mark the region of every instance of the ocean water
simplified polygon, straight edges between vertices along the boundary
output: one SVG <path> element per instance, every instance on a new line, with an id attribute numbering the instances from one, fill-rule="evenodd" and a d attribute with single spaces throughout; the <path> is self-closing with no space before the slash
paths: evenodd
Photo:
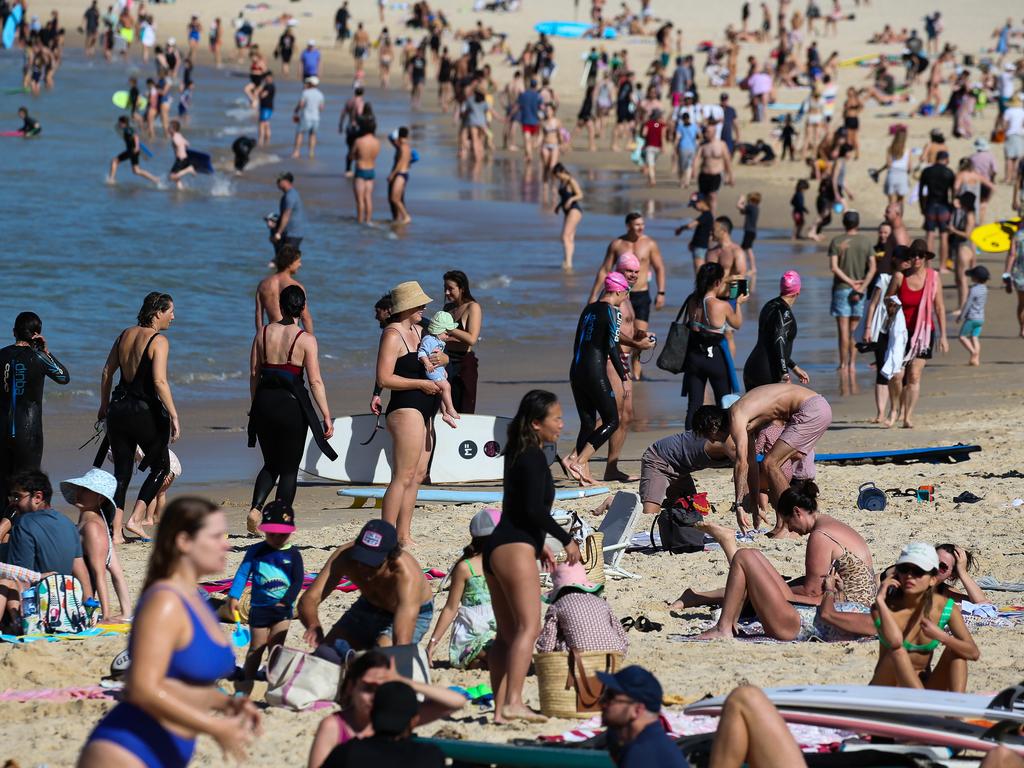
<path id="1" fill-rule="evenodd" d="M 385 195 L 391 150 L 385 139 L 378 165 L 374 225 L 356 225 L 349 181 L 343 177 L 344 141 L 335 128 L 348 88 L 323 86 L 327 100 L 316 161 L 290 159 L 291 112 L 301 89 L 297 81 L 279 78 L 271 147 L 255 151 L 245 177 L 230 172 L 230 144 L 237 135 L 255 136 L 255 118 L 241 96 L 246 79 L 228 71 L 197 68 L 191 122 L 184 132 L 194 148 L 213 154 L 217 175 L 187 178 L 188 190 L 157 189 L 122 165 L 116 186 L 104 182 L 110 159 L 122 150 L 111 93 L 127 87 L 127 76 L 148 77 L 153 65 L 90 62 L 71 50 L 57 76 L 57 89 L 34 100 L 28 94 L 0 95 L 0 128 L 17 128 L 16 109 L 24 103 L 43 126 L 42 136 L 33 140 L 0 139 L 0 228 L 4 245 L 0 324 L 29 308 L 41 315 L 50 347 L 72 371 L 72 386 L 46 389 L 55 407 L 94 408 L 103 360 L 121 329 L 132 324 L 144 294 L 156 289 L 175 297 L 177 319 L 171 330 L 171 380 L 178 398 L 246 398 L 248 354 L 254 330 L 253 292 L 272 255 L 263 216 L 279 205 L 273 175 L 291 169 L 310 220 L 299 278 L 307 287 L 328 384 L 364 382 L 357 404 L 338 413 L 363 410 L 363 389 L 369 391 L 379 331 L 372 319 L 372 303 L 397 282 L 416 278 L 441 307 L 443 271 L 465 270 L 486 313 L 480 350 L 483 382 L 489 381 L 486 359 L 521 360 L 519 381 L 565 380 L 575 323 L 609 239 L 621 232 L 624 212 L 648 208 L 638 175 L 615 171 L 592 171 L 583 177 L 589 203 L 577 243 L 575 275 L 561 273 L 560 220 L 540 198 L 536 182 L 523 182 L 521 158 L 496 160 L 477 168 L 458 163 L 449 118 L 429 112 L 411 113 L 404 92 L 371 93 L 382 136 L 399 125 L 409 124 L 422 161 L 414 165 L 407 200 L 414 222 L 404 230 L 391 230 Z M 762 287 L 753 296 L 737 342 L 740 367 L 756 335 L 756 311 L 771 296 L 779 274 L 790 266 L 814 263 L 796 310 L 801 329 L 795 358 L 811 371 L 823 372 L 834 367 L 834 325 L 827 317 L 829 281 L 818 250 L 770 240 L 785 233 L 762 232 L 757 247 Z M 678 307 L 693 281 L 684 238 L 674 239 L 670 230 L 687 214 L 681 204 L 647 209 L 649 234 L 659 239 L 669 267 L 669 304 Z M 142 166 L 164 177 L 174 159 L 168 144 L 158 136 Z M 0 91 L 19 86 L 20 58 L 0 54 Z M 529 362 L 538 352 L 564 354 L 564 361 L 535 376 Z M 663 339 L 675 310 L 653 316 L 653 330 Z M 829 376 L 822 391 L 836 387 Z"/>

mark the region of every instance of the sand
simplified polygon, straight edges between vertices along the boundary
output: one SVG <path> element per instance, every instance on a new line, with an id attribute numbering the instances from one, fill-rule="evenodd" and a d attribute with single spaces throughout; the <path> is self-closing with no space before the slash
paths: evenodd
<path id="1" fill-rule="evenodd" d="M 978 554 L 979 572 L 1012 581 L 1024 581 L 1024 552 L 1019 551 L 1020 509 L 1011 508 L 1012 499 L 1024 496 L 1024 480 L 979 478 L 980 473 L 1002 474 L 1024 466 L 1021 354 L 1009 298 L 992 284 L 982 369 L 968 369 L 964 351 L 951 339 L 951 354 L 928 365 L 916 431 L 882 430 L 866 422 L 873 413 L 870 390 L 834 400 L 835 424 L 822 443 L 823 450 L 892 448 L 966 441 L 980 443 L 983 452 L 964 464 L 948 466 L 821 467 L 822 510 L 848 523 L 863 534 L 879 567 L 893 560 L 902 544 L 911 539 L 957 542 Z M 686 587 L 707 588 L 723 584 L 727 567 L 720 551 L 688 555 L 628 554 L 624 565 L 642 578 L 608 582 L 607 596 L 617 617 L 642 614 L 665 624 L 663 632 L 630 636 L 629 661 L 656 669 L 667 694 L 688 699 L 726 692 L 737 684 L 866 683 L 878 652 L 875 643 L 812 644 L 676 643 L 666 639 L 670 633 L 691 633 L 708 625 L 707 610 L 690 611 L 685 619 L 670 618 L 665 605 Z M 186 466 L 219 461 L 238 469 L 234 482 L 207 482 L 198 470 L 179 490 L 200 491 L 225 505 L 236 533 L 226 575 L 232 574 L 249 542 L 241 534 L 256 452 L 242 452 L 235 407 L 189 402 L 184 418 L 191 427 Z M 8 737 L 0 758 L 14 758 L 22 765 L 71 765 L 87 734 L 110 704 L 92 702 L 3 704 Z M 96 684 L 126 641 L 119 637 L 19 647 L 0 643 L 0 691 Z M 305 487 L 296 499 L 300 528 L 293 540 L 302 550 L 308 571 L 317 569 L 336 545 L 351 539 L 371 510 L 348 510 L 329 487 Z M 437 506 L 418 508 L 412 531 L 419 542 L 413 552 L 424 567 L 448 568 L 464 545 L 474 506 Z M 266 710 L 264 735 L 251 748 L 249 765 L 302 764 L 322 714 Z M 1020 629 L 983 629 L 975 633 L 982 659 L 970 667 L 969 691 L 992 691 L 1017 681 L 1024 657 Z M 862 42 L 888 20 L 896 26 L 916 24 L 935 5 L 925 0 L 908 0 L 894 17 L 890 4 L 857 7 L 857 20 L 839 25 L 839 37 L 820 42 L 824 56 L 835 47 L 844 56 L 898 48 L 869 46 Z M 626 470 L 637 471 L 641 451 L 679 417 L 678 380 L 661 378 L 637 388 L 644 432 L 631 435 L 624 454 Z M 882 163 L 891 109 L 869 107 L 862 119 L 863 158 L 847 175 L 857 203 L 875 221 L 882 208 L 881 195 L 864 170 Z M 736 187 L 725 191 L 722 205 L 731 206 L 740 192 L 759 189 L 766 195 L 762 225 L 788 228 L 788 197 L 802 165 L 739 170 Z M 249 15 L 256 22 L 286 10 L 299 17 L 298 42 L 314 36 L 323 43 L 327 78 L 345 78 L 351 62 L 346 50 L 332 48 L 334 3 L 305 0 Z M 1004 0 L 986 4 L 984 15 L 971 3 L 943 8 L 947 32 L 964 52 L 976 53 L 990 42 L 991 30 L 1017 6 Z M 698 40 L 719 37 L 726 23 L 738 19 L 738 6 L 712 17 L 699 2 L 658 0 L 654 10 L 683 25 L 687 51 Z M 528 1 L 520 14 L 480 14 L 485 23 L 509 32 L 511 49 L 518 51 L 538 20 L 573 17 L 571 0 Z M 453 721 L 422 728 L 424 735 L 443 729 L 469 739 L 499 740 L 565 731 L 573 722 L 554 720 L 542 726 L 489 727 L 469 708 Z M 936 504 L 894 498 L 882 514 L 856 510 L 856 488 L 869 480 L 884 488 L 936 485 Z M 560 66 L 554 85 L 564 97 L 563 120 L 573 122 L 581 56 L 590 41 L 557 41 Z M 72 464 L 73 448 L 56 435 L 86 435 L 91 416 L 78 413 L 47 414 L 48 440 L 60 463 Z M 493 360 L 487 376 L 511 385 L 491 388 L 488 399 L 516 398 L 526 378 L 552 378 L 522 373 L 521 360 Z M 684 209 L 678 188 L 665 184 L 650 193 L 637 177 L 630 201 L 649 202 L 654 215 L 677 215 Z M 798 575 L 802 570 L 804 543 L 761 539 L 756 543 L 783 574 Z M 152 5 L 162 39 L 171 33 L 184 42 L 186 20 L 199 4 Z M 629 169 L 625 156 L 576 150 L 570 163 L 585 169 Z M 124 546 L 121 557 L 134 590 L 141 584 L 149 549 L 143 545 Z M 730 494 L 730 474 L 716 470 L 700 476 L 700 484 L 723 509 Z M 635 68 L 642 69 L 654 48 L 650 38 L 621 40 L 608 47 L 627 48 Z M 440 1 L 455 29 L 467 29 L 477 20 L 468 2 Z M 434 680 L 442 684 L 472 685 L 486 680 L 484 673 L 437 669 Z M 568 398 L 558 352 L 545 352 L 536 367 L 557 376 L 556 392 Z M 216 14 L 228 23 L 239 7 L 223 0 L 209 0 L 201 5 L 204 25 Z M 325 624 L 337 618 L 356 598 L 338 593 L 327 601 L 320 616 Z M 214 742 L 202 738 L 194 765 L 211 766 L 224 763 Z M 351 2 L 355 20 L 365 19 L 372 35 L 379 29 L 374 2 Z M 948 120 L 909 120 L 911 143 L 920 146 L 929 129 Z M 84 8 L 84 2 L 55 2 L 70 30 Z M 266 26 L 255 33 L 261 47 L 271 50 L 280 28 Z M 994 216 L 1008 211 L 1009 189 L 1001 185 L 992 206 Z M 841 69 L 840 88 L 863 79 L 864 69 Z M 592 501 L 564 504 L 596 523 Z M 954 504 L 951 499 L 967 489 L 984 498 L 976 504 Z M 744 139 L 765 136 L 768 128 L 743 122 Z M 502 84 L 510 71 L 492 56 L 497 80 Z M 993 594 L 991 599 L 1002 605 L 1017 601 L 1013 593 Z M 301 632 L 296 621 L 287 645 L 301 647 Z M 536 680 L 527 680 L 527 701 L 537 704 Z M 967 141 L 953 142 L 954 160 L 969 151 Z M 1001 273 L 1001 257 L 984 257 L 993 274 Z M 748 45 L 741 54 L 765 55 L 766 46 Z M 402 14 L 388 10 L 388 24 L 396 28 Z M 800 92 L 779 93 L 780 100 L 796 101 Z M 994 109 L 977 125 L 987 132 Z M 917 216 L 909 217 L 912 235 L 919 234 Z M 226 35 L 225 51 L 229 59 L 234 45 Z M 446 596 L 434 598 L 439 611 Z M 823 256 L 816 270 L 827 270 Z"/>

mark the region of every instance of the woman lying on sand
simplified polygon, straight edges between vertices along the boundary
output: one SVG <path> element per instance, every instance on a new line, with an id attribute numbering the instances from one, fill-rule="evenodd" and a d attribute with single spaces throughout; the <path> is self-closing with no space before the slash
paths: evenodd
<path id="1" fill-rule="evenodd" d="M 910 542 L 902 551 L 895 565 L 895 576 L 882 579 L 872 612 L 880 643 L 879 658 L 870 684 L 965 692 L 967 680 L 967 662 L 979 660 L 980 653 L 964 622 L 960 609 L 953 597 L 942 598 L 936 591 L 942 579 L 939 569 L 939 558 L 933 546 L 924 542 Z M 933 670 L 931 663 L 935 651 L 941 644 L 946 646 Z"/>
<path id="2" fill-rule="evenodd" d="M 828 597 L 832 607 L 842 611 L 857 611 L 855 606 L 837 604 L 835 591 L 841 586 L 843 602 L 869 605 L 875 590 L 875 581 L 870 552 L 864 539 L 849 526 L 817 511 L 818 488 L 811 480 L 796 483 L 780 496 L 778 510 L 787 531 L 808 536 L 804 578 L 787 583 L 759 550 L 737 547 L 733 531 L 722 526 L 707 524 L 701 527 L 720 543 L 730 563 L 730 571 L 724 592 L 699 593 L 689 589 L 670 607 L 674 609 L 721 603 L 722 612 L 717 626 L 701 635 L 705 639 L 735 636 L 735 627 L 745 602 L 749 599 L 768 636 L 782 640 L 805 640 L 813 638 L 832 641 L 850 639 L 851 635 L 836 625 L 824 622 L 817 607 L 823 600 L 825 589 L 833 592 Z"/>

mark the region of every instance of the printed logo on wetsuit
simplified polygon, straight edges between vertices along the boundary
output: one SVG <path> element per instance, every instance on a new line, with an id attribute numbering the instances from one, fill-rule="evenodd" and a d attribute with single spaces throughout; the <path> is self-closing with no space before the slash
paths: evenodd
<path id="1" fill-rule="evenodd" d="M 362 544 L 370 548 L 376 549 L 380 547 L 382 543 L 382 535 L 373 531 L 366 531 L 361 540 Z"/>

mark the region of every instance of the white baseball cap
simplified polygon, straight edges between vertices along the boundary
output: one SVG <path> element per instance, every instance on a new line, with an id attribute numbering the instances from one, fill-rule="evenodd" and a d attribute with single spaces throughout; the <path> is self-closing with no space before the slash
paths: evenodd
<path id="1" fill-rule="evenodd" d="M 927 573 L 939 570 L 939 559 L 933 544 L 918 541 L 908 543 L 902 550 L 895 565 L 908 564 L 914 565 Z"/>

